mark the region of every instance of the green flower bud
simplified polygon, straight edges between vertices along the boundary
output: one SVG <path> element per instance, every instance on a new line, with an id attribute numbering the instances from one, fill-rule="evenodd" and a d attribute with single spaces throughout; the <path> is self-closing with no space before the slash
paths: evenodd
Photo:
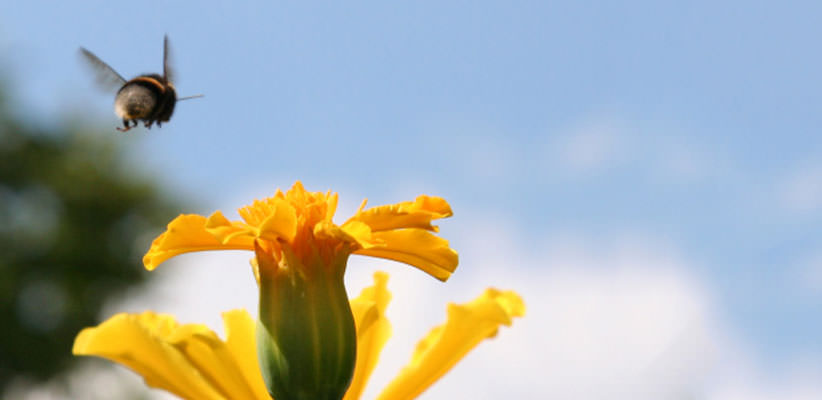
<path id="1" fill-rule="evenodd" d="M 356 358 L 356 331 L 352 313 L 343 282 L 343 275 L 349 252 L 345 251 L 321 254 L 316 250 L 298 257 L 288 248 L 283 248 L 283 256 L 279 263 L 267 252 L 256 247 L 260 290 L 259 317 L 257 327 L 257 352 L 262 374 L 269 392 L 275 400 L 338 400 L 343 398 L 352 379 Z"/>

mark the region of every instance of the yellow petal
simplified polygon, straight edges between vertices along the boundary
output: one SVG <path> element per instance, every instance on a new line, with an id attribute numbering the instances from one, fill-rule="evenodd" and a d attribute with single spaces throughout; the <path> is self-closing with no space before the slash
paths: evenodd
<path id="1" fill-rule="evenodd" d="M 216 237 L 222 244 L 229 243 L 237 237 L 240 236 L 254 236 L 254 234 L 251 227 L 239 222 L 233 222 L 227 219 L 220 211 L 217 211 L 208 217 L 205 223 L 205 227 L 206 231 Z"/>
<path id="2" fill-rule="evenodd" d="M 333 195 L 330 191 L 325 194 L 326 200 L 326 210 L 325 221 L 331 222 L 336 211 L 338 204 L 338 194 L 333 192 Z"/>
<path id="3" fill-rule="evenodd" d="M 255 399 L 269 399 L 268 393 L 260 371 L 257 356 L 255 328 L 256 330 L 256 323 L 246 310 L 233 310 L 223 313 L 224 324 L 227 338 L 226 342 L 226 346 L 233 356 L 237 363 L 238 368 L 253 393 Z"/>
<path id="4" fill-rule="evenodd" d="M 297 231 L 297 217 L 295 208 L 283 200 L 275 198 L 268 215 L 259 226 L 258 236 L 269 240 L 274 241 L 281 238 L 289 242 L 293 240 Z"/>
<path id="5" fill-rule="evenodd" d="M 206 229 L 208 221 L 204 216 L 191 214 L 179 216 L 169 223 L 166 231 L 154 240 L 149 250 L 143 258 L 144 265 L 148 270 L 152 270 L 167 259 L 184 253 L 211 250 L 229 250 L 234 249 L 253 250 L 253 236 L 236 236 L 224 243 Z"/>
<path id="6" fill-rule="evenodd" d="M 415 398 L 446 373 L 461 359 L 484 339 L 495 336 L 500 325 L 511 326 L 512 318 L 524 315 L 525 307 L 520 297 L 512 291 L 501 292 L 495 289 L 487 289 L 480 297 L 465 305 L 448 304 L 448 319 L 445 324 L 435 328 L 417 346 L 411 361 L 380 395 L 377 400 L 401 400 Z"/>
<path id="7" fill-rule="evenodd" d="M 359 243 L 362 238 L 370 239 L 371 235 L 368 226 L 364 224 L 360 224 L 356 226 L 350 226 L 340 227 L 328 221 L 321 221 L 313 227 L 313 234 L 315 238 L 322 240 L 331 240 L 352 243 Z M 366 241 L 365 245 L 369 245 Z"/>
<path id="8" fill-rule="evenodd" d="M 155 314 L 148 312 L 139 315 L 117 314 L 97 327 L 87 328 L 80 332 L 75 340 L 73 351 L 74 355 L 92 355 L 106 358 L 127 366 L 143 377 L 147 385 L 166 390 L 185 399 L 224 399 L 225 397 L 203 377 L 178 348 L 163 339 L 178 328 L 172 316 Z"/>
<path id="9" fill-rule="evenodd" d="M 452 212 L 449 204 L 443 198 L 421 195 L 413 202 L 403 202 L 395 204 L 375 207 L 359 212 L 348 221 L 359 221 L 369 225 L 374 232 L 406 228 L 415 228 L 436 231 L 436 227 L 431 225 L 432 220 L 451 216 Z"/>
<path id="10" fill-rule="evenodd" d="M 367 224 L 357 221 L 350 221 L 338 228 L 354 241 L 362 248 L 368 248 L 382 245 L 381 241 L 376 239 L 372 233 L 371 229 Z"/>
<path id="11" fill-rule="evenodd" d="M 202 324 L 178 325 L 171 316 L 146 312 L 142 314 L 118 314 L 97 327 L 84 329 L 75 340 L 73 353 L 77 355 L 95 355 L 123 364 L 143 376 L 148 385 L 166 390 L 186 399 L 269 399 L 257 363 L 254 336 L 254 323 L 245 311 L 237 310 L 223 314 L 228 338 L 226 343 L 219 339 L 215 333 Z"/>
<path id="12" fill-rule="evenodd" d="M 455 269 L 458 263 L 458 254 L 448 246 L 448 241 L 421 229 L 402 229 L 392 231 L 376 232 L 371 236 L 375 239 L 385 243 L 381 246 L 359 249 L 353 253 L 357 254 L 388 259 L 405 263 L 416 267 L 442 281 L 446 281 Z"/>
<path id="13" fill-rule="evenodd" d="M 375 272 L 374 277 L 374 285 L 364 289 L 358 297 L 350 302 L 355 321 L 357 332 L 357 358 L 354 376 L 343 400 L 358 400 L 362 393 L 370 376 L 378 361 L 381 351 L 391 334 L 391 325 L 385 315 L 385 310 L 392 296 L 386 288 L 388 276 L 385 272 Z"/>
<path id="14" fill-rule="evenodd" d="M 178 337 L 173 338 L 169 341 L 184 354 L 190 363 L 207 381 L 213 387 L 226 398 L 236 399 L 253 397 L 251 389 L 232 354 L 228 350 L 223 342 L 219 339 L 215 333 L 210 331 L 197 334 L 191 334 L 182 328 L 178 333 Z"/>

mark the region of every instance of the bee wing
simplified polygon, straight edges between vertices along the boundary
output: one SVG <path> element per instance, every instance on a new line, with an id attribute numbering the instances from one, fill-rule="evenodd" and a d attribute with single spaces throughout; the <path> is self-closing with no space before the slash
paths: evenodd
<path id="1" fill-rule="evenodd" d="M 88 50 L 81 47 L 80 52 L 86 62 L 93 70 L 96 75 L 96 80 L 99 86 L 107 90 L 115 91 L 122 87 L 127 81 L 111 67 L 100 59 L 94 54 Z"/>
<path id="2" fill-rule="evenodd" d="M 164 37 L 164 45 L 163 68 L 163 75 L 167 82 L 174 82 L 174 72 L 172 66 L 172 59 L 170 51 L 170 47 L 169 40 L 166 34 Z"/>

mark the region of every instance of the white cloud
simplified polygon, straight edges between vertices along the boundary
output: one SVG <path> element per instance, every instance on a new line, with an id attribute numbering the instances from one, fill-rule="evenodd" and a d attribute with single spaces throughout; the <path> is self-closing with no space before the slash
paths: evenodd
<path id="1" fill-rule="evenodd" d="M 822 210 L 822 165 L 812 165 L 800 168 L 793 172 L 779 185 L 778 189 L 783 205 L 789 210 L 794 212 L 805 213 L 816 212 Z"/>
<path id="2" fill-rule="evenodd" d="M 591 119 L 570 130 L 567 134 L 561 136 L 550 146 L 556 149 L 556 157 L 562 166 L 573 172 L 587 173 L 605 169 L 624 160 L 629 150 L 628 138 L 621 123 L 611 119 Z"/>
<path id="3" fill-rule="evenodd" d="M 474 254 L 463 261 L 458 274 L 469 275 L 468 282 L 459 282 L 457 290 L 465 295 L 477 293 L 484 284 L 514 289 L 522 294 L 528 306 L 527 315 L 502 331 L 499 337 L 482 345 L 428 392 L 424 398 L 498 398 L 649 399 L 672 398 L 701 387 L 701 381 L 716 358 L 715 324 L 710 313 L 710 299 L 698 282 L 687 274 L 686 265 L 675 256 L 631 240 L 597 244 L 571 238 L 553 238 L 526 257 L 526 250 L 517 245 L 499 224 L 471 228 L 475 242 L 462 249 L 462 254 Z"/>
<path id="4" fill-rule="evenodd" d="M 2 395 L 4 399 L 27 400 L 68 400 L 72 399 L 99 400 L 141 398 L 137 397 L 147 392 L 146 386 L 142 378 L 124 367 L 113 365 L 101 360 L 88 359 L 61 379 L 55 379 L 44 384 L 36 385 L 25 380 L 13 381 Z M 173 400 L 178 398 L 166 392 L 154 389 L 148 389 L 148 396 L 153 400 Z"/>
<path id="5" fill-rule="evenodd" d="M 792 275 L 795 281 L 789 283 L 798 288 L 802 288 L 814 294 L 822 295 L 822 252 L 818 252 L 806 256 L 803 260 L 798 263 Z"/>
<path id="6" fill-rule="evenodd" d="M 503 222 L 468 227 L 461 236 L 461 267 L 445 286 L 402 264 L 390 266 L 393 301 L 389 311 L 395 331 L 364 398 L 373 398 L 408 360 L 417 340 L 432 326 L 442 321 L 446 301 L 467 301 L 489 285 L 519 291 L 529 308 L 526 317 L 516 320 L 512 328 L 502 328 L 498 337 L 481 345 L 423 395 L 423 399 L 469 398 L 478 399 L 511 398 L 533 399 L 554 398 L 591 399 L 798 399 L 822 397 L 818 372 L 775 376 L 757 360 L 751 347 L 742 345 L 731 327 L 717 316 L 717 306 L 705 284 L 692 274 L 694 265 L 670 246 L 639 234 L 601 240 L 560 234 L 542 242 L 518 238 Z M 352 270 L 351 281 L 367 281 L 366 272 L 381 262 L 367 261 Z"/>
<path id="7" fill-rule="evenodd" d="M 599 175 L 625 168 L 629 168 L 656 181 L 668 183 L 688 183 L 730 173 L 732 169 L 715 150 L 705 147 L 673 123 L 661 124 L 605 114 L 590 116 L 564 131 L 559 132 L 545 141 L 544 151 L 538 156 L 542 158 L 541 167 L 551 174 L 569 175 L 576 178 Z"/>
<path id="8" fill-rule="evenodd" d="M 116 301 L 106 307 L 103 314 L 107 316 L 117 312 L 141 312 L 146 310 L 174 314 L 181 323 L 205 323 L 217 332 L 222 332 L 223 327 L 220 312 L 243 307 L 256 315 L 257 288 L 249 261 L 254 253 L 246 251 L 214 251 L 182 255 L 163 264 L 153 273 L 158 275 L 153 283 L 145 290 L 125 293 L 120 301 Z"/>
<path id="9" fill-rule="evenodd" d="M 727 179 L 729 174 L 733 174 L 733 168 L 729 165 L 727 157 L 722 157 L 715 153 L 715 150 L 709 150 L 686 135 L 674 135 L 669 132 L 652 132 L 654 139 L 651 146 L 646 146 L 644 155 L 649 172 L 655 175 L 658 179 L 691 182 L 711 178 L 721 177 Z"/>
<path id="10" fill-rule="evenodd" d="M 710 400 L 816 400 L 822 398 L 822 371 L 817 361 L 816 365 L 800 365 L 787 371 L 782 372 L 775 376 L 768 376 L 759 371 L 754 371 L 748 366 L 743 366 L 734 373 L 726 373 L 711 386 L 706 397 Z"/>

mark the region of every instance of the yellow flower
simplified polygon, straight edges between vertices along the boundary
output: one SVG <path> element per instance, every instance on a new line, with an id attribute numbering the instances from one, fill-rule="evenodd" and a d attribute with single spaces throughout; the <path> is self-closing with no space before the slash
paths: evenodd
<path id="1" fill-rule="evenodd" d="M 449 217 L 453 214 L 448 203 L 442 198 L 422 195 L 412 202 L 405 202 L 365 209 L 365 199 L 356 214 L 340 226 L 332 222 L 339 196 L 335 193 L 307 192 L 299 181 L 285 195 L 278 190 L 274 197 L 256 201 L 251 205 L 238 210 L 243 221 L 230 221 L 218 210 L 207 218 L 199 215 L 180 215 L 169 224 L 167 231 L 155 239 L 143 260 L 145 267 L 151 271 L 167 259 L 184 253 L 212 250 L 255 250 L 255 241 L 279 263 L 291 251 L 307 265 L 316 251 L 329 262 L 333 261 L 334 255 L 345 252 L 393 260 L 412 265 L 445 282 L 458 265 L 458 254 L 449 247 L 447 241 L 431 233 L 439 229 L 430 223 L 434 220 Z"/>
<path id="2" fill-rule="evenodd" d="M 125 365 L 144 377 L 147 385 L 166 390 L 185 399 L 252 399 L 263 400 L 269 398 L 255 352 L 254 322 L 245 310 L 234 310 L 223 314 L 227 339 L 223 341 L 204 325 L 194 324 L 178 325 L 172 316 L 147 312 L 140 314 L 118 314 L 96 327 L 83 329 L 75 339 L 73 354 L 100 356 Z M 520 297 L 514 292 L 489 289 L 471 302 L 461 305 L 449 304 L 447 322 L 435 328 L 418 344 L 410 362 L 379 396 L 379 400 L 414 399 L 445 374 L 463 357 L 483 340 L 495 336 L 500 325 L 510 326 L 513 318 L 524 315 L 525 307 Z M 351 303 L 355 318 L 358 352 L 353 380 L 345 395 L 345 400 L 359 399 L 392 329 L 384 313 L 391 296 L 386 287 L 388 276 L 383 273 L 375 273 L 375 285 L 364 290 Z"/>
<path id="3" fill-rule="evenodd" d="M 343 282 L 348 255 L 357 254 L 389 259 L 409 264 L 445 282 L 457 266 L 458 256 L 446 240 L 434 235 L 438 230 L 431 221 L 453 215 L 445 199 L 421 195 L 414 201 L 366 209 L 364 200 L 355 215 L 339 226 L 333 222 L 338 200 L 337 193 L 307 192 L 299 181 L 292 188 L 239 210 L 242 221 L 229 221 L 219 210 L 208 217 L 182 214 L 170 223 L 167 230 L 156 239 L 143 259 L 146 268 L 151 270 L 167 259 L 183 253 L 208 250 L 243 249 L 256 252 L 252 262 L 260 290 L 258 323 L 256 331 L 260 365 L 269 393 L 280 399 L 340 399 L 350 384 L 354 372 L 357 342 L 355 324 Z"/>

